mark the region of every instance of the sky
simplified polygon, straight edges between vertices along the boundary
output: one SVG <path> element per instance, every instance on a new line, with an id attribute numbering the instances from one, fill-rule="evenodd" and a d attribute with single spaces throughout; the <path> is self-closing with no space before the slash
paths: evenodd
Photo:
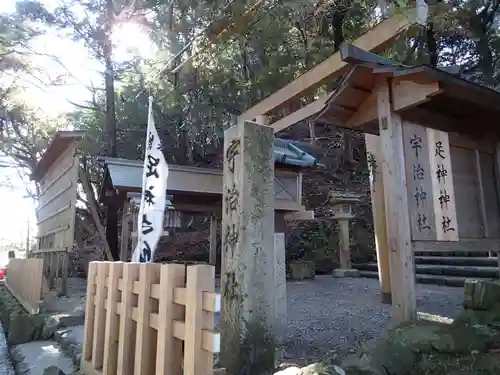
<path id="1" fill-rule="evenodd" d="M 54 32 L 50 32 L 34 41 L 32 48 L 38 53 L 57 57 L 58 63 L 53 58 L 45 56 L 38 56 L 34 58 L 34 64 L 44 69 L 52 79 L 62 75 L 66 84 L 55 87 L 43 87 L 38 80 L 47 81 L 48 76 L 40 75 L 34 78 L 23 79 L 24 92 L 23 99 L 29 105 L 38 108 L 39 114 L 51 118 L 72 110 L 74 106 L 69 102 L 83 103 L 91 97 L 90 93 L 86 88 L 92 81 L 96 87 L 101 84 L 100 73 L 103 69 L 102 65 L 91 57 L 82 43 L 78 43 L 67 38 L 62 38 Z M 11 183 L 11 187 L 0 186 L 0 246 L 7 242 L 18 242 L 25 241 L 28 221 L 31 227 L 31 234 L 36 235 L 35 203 L 29 198 L 25 198 L 26 194 L 25 186 L 15 170 L 0 167 L 0 182 L 8 179 Z M 140 56 L 146 58 L 154 58 L 154 49 L 146 31 L 135 24 L 131 23 L 122 25 L 113 33 L 113 41 L 116 46 L 115 51 L 115 59 L 124 61 L 135 56 Z M 0 12 L 11 12 L 15 10 L 15 0 L 0 0 Z M 40 0 L 50 9 L 57 4 L 59 0 Z"/>

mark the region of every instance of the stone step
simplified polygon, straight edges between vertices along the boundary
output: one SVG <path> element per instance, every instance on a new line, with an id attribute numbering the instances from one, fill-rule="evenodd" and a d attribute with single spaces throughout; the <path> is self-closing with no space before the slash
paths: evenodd
<path id="1" fill-rule="evenodd" d="M 439 256 L 446 257 L 481 257 L 488 258 L 490 254 L 489 252 L 481 251 L 462 251 L 448 250 L 442 251 L 414 251 L 415 256 L 434 256 L 441 257 Z"/>
<path id="2" fill-rule="evenodd" d="M 54 366 L 60 369 L 66 374 L 72 374 L 75 370 L 72 359 L 65 354 L 57 342 L 53 341 L 34 341 L 17 345 L 12 348 L 11 353 L 13 363 L 17 375 L 43 375 L 45 369 L 51 366 Z"/>
<path id="3" fill-rule="evenodd" d="M 498 259 L 495 257 L 466 257 L 444 256 L 415 256 L 415 260 L 416 264 L 448 265 L 465 266 L 476 266 L 483 267 L 481 266 L 492 267 L 498 267 Z"/>
<path id="4" fill-rule="evenodd" d="M 424 284 L 429 284 L 444 285 L 454 287 L 463 287 L 465 280 L 471 278 L 463 277 L 451 276 L 439 275 L 435 275 L 417 274 L 416 279 L 417 283 Z M 373 278 L 378 279 L 378 271 L 360 271 L 360 277 Z M 474 279 L 490 279 L 488 278 L 484 278 L 474 277 Z"/>
<path id="5" fill-rule="evenodd" d="M 416 264 L 416 274 L 436 275 L 453 276 L 461 277 L 498 278 L 498 267 L 484 267 L 464 266 L 446 265 L 440 264 L 436 265 L 430 264 Z M 376 263 L 369 263 L 367 264 L 359 264 L 354 266 L 355 269 L 366 271 L 373 271 L 377 272 L 378 268 Z"/>
<path id="6" fill-rule="evenodd" d="M 54 336 L 55 340 L 59 345 L 64 354 L 69 357 L 72 361 L 74 366 L 78 369 L 80 365 L 82 353 L 82 349 L 84 333 L 84 325 L 78 325 L 65 328 L 57 331 Z"/>

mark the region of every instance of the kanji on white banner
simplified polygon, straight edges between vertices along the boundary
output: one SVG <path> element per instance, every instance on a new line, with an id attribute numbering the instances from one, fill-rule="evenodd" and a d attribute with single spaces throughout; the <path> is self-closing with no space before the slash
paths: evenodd
<path id="1" fill-rule="evenodd" d="M 159 240 L 163 233 L 163 225 L 166 197 L 168 170 L 168 166 L 162 151 L 162 144 L 160 140 L 155 126 L 152 105 L 153 98 L 149 96 L 149 108 L 143 177 L 142 194 L 138 220 L 138 241 L 135 249 L 132 255 L 132 262 L 136 262 L 147 263 L 152 261 Z"/>

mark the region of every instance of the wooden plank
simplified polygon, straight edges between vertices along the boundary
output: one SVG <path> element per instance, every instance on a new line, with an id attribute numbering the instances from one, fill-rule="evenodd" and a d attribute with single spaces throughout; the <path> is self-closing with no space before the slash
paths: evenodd
<path id="1" fill-rule="evenodd" d="M 428 145 L 427 132 L 425 127 L 405 121 L 403 124 L 404 150 L 408 200 L 409 206 L 412 240 L 436 240 L 436 228 L 433 203 L 431 172 Z"/>
<path id="2" fill-rule="evenodd" d="M 159 375 L 167 374 L 172 375 L 182 375 L 182 342 L 174 338 L 173 325 L 173 321 L 183 319 L 185 315 L 185 307 L 178 304 L 174 303 L 174 292 L 176 287 L 183 287 L 185 283 L 186 269 L 184 265 L 178 264 L 161 264 L 159 289 L 161 290 L 161 298 L 159 299 L 158 322 L 157 350 L 156 363 L 156 374 Z"/>
<path id="3" fill-rule="evenodd" d="M 461 202 L 456 207 L 459 234 L 459 238 L 482 238 L 482 233 L 480 224 L 481 220 L 478 185 L 477 184 L 477 177 L 475 157 L 475 150 L 452 146 L 450 150 L 452 158 L 453 177 L 455 197 L 456 202 Z"/>
<path id="4" fill-rule="evenodd" d="M 376 89 L 373 93 L 368 96 L 358 108 L 356 112 L 346 121 L 346 127 L 355 129 L 361 127 L 366 124 L 378 119 L 377 110 L 377 100 Z"/>
<path id="5" fill-rule="evenodd" d="M 305 106 L 296 111 L 291 114 L 280 119 L 271 124 L 274 130 L 274 134 L 289 127 L 297 123 L 308 119 L 316 115 L 320 111 L 324 108 L 326 101 L 327 97 L 326 95 Z"/>
<path id="6" fill-rule="evenodd" d="M 205 265 L 187 266 L 186 295 L 185 334 L 184 357 L 184 364 L 183 375 L 204 375 L 208 369 L 213 369 L 213 353 L 202 349 L 202 330 L 214 330 L 214 318 L 213 313 L 203 311 L 203 291 L 213 292 L 215 288 L 215 270 L 213 266 Z"/>
<path id="7" fill-rule="evenodd" d="M 67 283 L 69 272 L 69 263 L 70 261 L 68 252 L 62 252 L 61 255 L 61 269 L 60 267 L 61 275 L 61 287 L 60 294 L 63 295 L 67 295 Z"/>
<path id="8" fill-rule="evenodd" d="M 258 115 L 265 115 L 288 104 L 289 102 L 297 99 L 304 95 L 329 82 L 334 78 L 346 73 L 347 65 L 344 61 L 343 62 L 339 51 L 281 89 L 277 91 L 251 108 L 238 117 L 238 122 L 249 120 L 253 121 Z M 399 12 L 375 26 L 362 35 L 352 43 L 356 46 L 367 51 L 380 52 L 384 50 L 389 46 L 406 30 L 414 23 L 415 14 L 415 10 L 411 10 L 407 13 Z M 295 123 L 306 118 L 300 118 L 296 117 Z M 270 125 L 274 128 L 274 124 Z"/>
<path id="9" fill-rule="evenodd" d="M 387 303 L 391 303 L 391 286 L 389 258 L 387 239 L 387 229 L 385 207 L 384 188 L 383 175 L 381 169 L 382 156 L 381 152 L 380 137 L 372 134 L 365 134 L 367 161 L 368 167 L 370 171 L 370 187 L 372 208 L 375 231 L 375 241 L 377 256 L 377 261 L 381 291 L 382 302 Z"/>
<path id="10" fill-rule="evenodd" d="M 134 369 L 134 374 L 149 375 L 154 374 L 156 358 L 156 347 L 155 338 L 153 334 L 153 330 L 150 326 L 149 316 L 152 311 L 152 306 L 150 298 L 151 289 L 151 285 L 160 281 L 160 277 L 161 265 L 152 263 L 140 263 L 139 268 L 140 273 L 139 282 L 140 283 L 137 310 L 137 326 L 136 347 Z"/>
<path id="11" fill-rule="evenodd" d="M 5 285 L 9 291 L 17 300 L 29 314 L 39 314 L 39 306 L 41 298 L 43 277 L 43 259 L 31 259 L 10 259 L 8 267 L 8 272 L 5 279 Z M 29 279 L 26 275 L 30 275 Z"/>
<path id="12" fill-rule="evenodd" d="M 82 352 L 82 359 L 88 362 L 92 360 L 92 352 L 94 337 L 95 308 L 94 304 L 96 289 L 95 280 L 97 273 L 98 262 L 90 262 L 88 267 L 87 280 L 86 306 L 85 310 L 84 337 Z"/>
<path id="13" fill-rule="evenodd" d="M 104 353 L 103 362 L 103 375 L 116 375 L 117 373 L 119 332 L 119 317 L 117 314 L 117 303 L 120 302 L 120 293 L 118 289 L 118 281 L 123 275 L 123 267 L 124 263 L 120 262 L 112 262 L 109 266 L 109 275 L 107 285 L 107 303 L 106 312 L 105 335 Z"/>
<path id="14" fill-rule="evenodd" d="M 121 304 L 122 308 L 120 312 L 119 342 L 118 343 L 118 353 L 117 374 L 124 375 L 134 375 L 135 344 L 135 326 L 132 317 L 132 308 L 134 307 L 135 297 L 132 290 L 133 284 L 139 277 L 139 263 L 124 263 L 123 275 Z"/>
<path id="15" fill-rule="evenodd" d="M 393 106 L 393 111 L 399 111 L 415 107 L 428 101 L 432 97 L 442 92 L 438 82 L 427 83 L 425 84 L 407 80 L 392 80 Z"/>
<path id="16" fill-rule="evenodd" d="M 92 360 L 91 361 L 93 368 L 99 370 L 103 368 L 104 349 L 104 345 L 106 338 L 105 334 L 106 314 L 105 297 L 106 299 L 107 289 L 105 284 L 106 277 L 108 277 L 110 262 L 97 262 L 96 290 L 94 302 L 95 306 L 93 328 L 94 328 L 93 335 Z"/>
<path id="17" fill-rule="evenodd" d="M 438 241 L 458 241 L 459 237 L 453 176 L 450 147 L 448 133 L 428 128 L 427 130 L 428 146 L 431 172 L 433 203 L 436 226 L 436 237 Z"/>
<path id="18" fill-rule="evenodd" d="M 386 217 L 392 291 L 392 313 L 393 323 L 397 324 L 406 321 L 416 320 L 417 316 L 416 304 L 415 271 L 411 242 L 411 234 L 408 201 L 406 186 L 406 175 L 404 169 L 404 151 L 402 125 L 400 116 L 392 111 L 391 107 L 390 88 L 389 83 L 379 88 L 377 92 L 377 100 L 382 157 L 381 167 L 384 181 L 384 192 L 386 212 Z"/>
<path id="19" fill-rule="evenodd" d="M 393 107 L 393 111 L 403 111 L 412 108 L 429 100 L 429 98 L 441 92 L 438 82 L 426 84 L 421 84 L 407 80 L 406 81 L 400 80 L 392 83 L 393 96 L 394 100 Z M 362 104 L 357 107 L 356 111 L 345 123 L 346 127 L 355 129 L 360 128 L 376 120 L 377 120 L 377 100 L 376 91 L 378 84 L 376 83 L 372 93 L 364 100 Z"/>

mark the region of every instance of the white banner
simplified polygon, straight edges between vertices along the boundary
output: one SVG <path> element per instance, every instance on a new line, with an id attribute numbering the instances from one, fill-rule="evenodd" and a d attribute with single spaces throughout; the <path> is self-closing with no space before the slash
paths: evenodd
<path id="1" fill-rule="evenodd" d="M 132 255 L 132 262 L 148 263 L 152 261 L 156 247 L 163 232 L 163 224 L 166 201 L 166 195 L 168 171 L 168 167 L 162 151 L 162 144 L 155 127 L 152 106 L 153 97 L 149 97 L 149 107 L 147 132 L 145 158 L 144 162 L 142 194 L 138 220 L 138 241 L 135 249 Z"/>

